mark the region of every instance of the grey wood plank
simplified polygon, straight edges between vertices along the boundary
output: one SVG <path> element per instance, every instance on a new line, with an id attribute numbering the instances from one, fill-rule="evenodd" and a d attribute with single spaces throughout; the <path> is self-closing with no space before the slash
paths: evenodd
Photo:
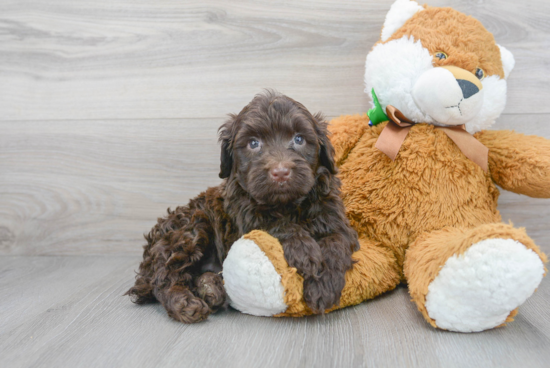
<path id="1" fill-rule="evenodd" d="M 229 367 L 459 367 L 469 366 L 506 367 L 545 367 L 550 356 L 549 315 L 543 311 L 550 298 L 550 284 L 546 278 L 537 293 L 522 306 L 517 320 L 507 327 L 476 334 L 461 334 L 435 330 L 426 323 L 410 301 L 404 286 L 372 301 L 323 316 L 293 319 L 264 318 L 249 316 L 230 310 L 213 315 L 206 322 L 189 326 L 170 320 L 160 305 L 134 306 L 122 293 L 130 286 L 137 257 L 22 257 L 0 256 L 0 270 L 9 270 L 0 274 L 0 354 L 4 366 L 15 367 L 161 367 L 165 366 L 204 367 L 224 366 Z"/>
<path id="2" fill-rule="evenodd" d="M 33 254 L 77 254 L 88 248 L 89 253 L 124 253 L 128 250 L 139 252 L 143 233 L 150 229 L 158 217 L 165 213 L 167 207 L 186 203 L 189 198 L 196 195 L 210 185 L 218 185 L 219 155 L 216 130 L 224 119 L 194 120 L 157 120 L 120 122 L 106 121 L 22 122 L 1 123 L 1 128 L 5 133 L 0 136 L 0 230 L 2 252 L 26 253 L 24 246 Z"/>
<path id="3" fill-rule="evenodd" d="M 219 147 L 217 143 L 217 129 L 225 118 L 213 119 L 199 119 L 104 121 L 18 121 L 0 122 L 0 203 L 0 254 L 56 255 L 99 254 L 139 254 L 143 243 L 142 234 L 148 232 L 158 217 L 163 215 L 168 207 L 182 205 L 208 187 L 219 184 Z M 503 191 L 498 204 L 504 221 L 512 221 L 518 226 L 524 226 L 537 243 L 544 247 L 550 246 L 550 199 L 534 199 Z M 550 138 L 549 114 L 511 115 L 507 114 L 501 117 L 494 129 L 511 129 Z"/>
<path id="4" fill-rule="evenodd" d="M 104 280 L 96 290 L 98 280 L 103 280 L 114 272 L 120 272 L 121 268 L 127 271 L 124 281 L 131 280 L 132 276 L 131 270 L 137 268 L 139 257 L 116 258 L 112 257 L 81 257 L 77 258 L 67 257 L 0 257 L 0 293 L 2 297 L 0 304 L 0 335 L 5 339 L 10 339 L 14 337 L 10 332 L 25 323 L 28 319 L 37 317 L 49 326 L 58 322 L 60 318 L 69 318 L 64 316 L 65 311 L 70 308 L 79 308 L 81 300 L 74 299 L 74 305 L 70 303 L 59 307 L 58 303 L 64 301 L 74 293 L 81 299 L 90 294 L 95 298 L 108 286 Z M 121 281 L 112 278 L 112 282 Z"/>
<path id="5" fill-rule="evenodd" d="M 199 2 L 168 0 L 162 2 L 108 1 L 31 0 L 23 2 L 13 0 L 0 3 L 0 82 L 0 120 L 109 119 L 219 117 L 242 106 L 263 87 L 276 88 L 316 110 L 323 110 L 330 116 L 367 110 L 368 101 L 363 91 L 363 72 L 366 53 L 378 39 L 385 16 L 393 0 L 315 1 L 236 1 L 208 0 Z M 525 2 L 492 0 L 483 2 L 434 0 L 427 3 L 434 6 L 452 6 L 483 21 L 499 42 L 516 54 L 517 63 L 509 81 L 508 113 L 550 112 L 546 87 L 550 81 L 547 66 L 550 59 L 550 3 L 543 0 Z"/>

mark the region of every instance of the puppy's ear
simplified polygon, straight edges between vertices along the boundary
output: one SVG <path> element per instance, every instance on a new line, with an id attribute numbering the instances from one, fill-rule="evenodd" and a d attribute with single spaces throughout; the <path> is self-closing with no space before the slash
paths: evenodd
<path id="1" fill-rule="evenodd" d="M 221 142 L 221 155 L 220 170 L 219 177 L 222 179 L 228 178 L 231 173 L 233 165 L 233 159 L 232 148 L 234 131 L 236 123 L 237 117 L 236 115 L 230 114 L 230 119 L 225 122 L 219 129 L 219 142 Z"/>
<path id="2" fill-rule="evenodd" d="M 337 170 L 335 165 L 334 158 L 335 151 L 328 137 L 329 133 L 327 128 L 328 124 L 320 113 L 318 113 L 314 116 L 315 122 L 315 127 L 319 142 L 320 146 L 320 150 L 319 155 L 320 164 L 328 169 L 331 174 L 336 174 Z"/>

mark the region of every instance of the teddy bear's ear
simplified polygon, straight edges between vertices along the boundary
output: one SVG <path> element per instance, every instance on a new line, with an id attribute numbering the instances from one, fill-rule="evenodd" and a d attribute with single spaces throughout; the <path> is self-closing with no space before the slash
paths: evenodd
<path id="1" fill-rule="evenodd" d="M 415 1 L 407 0 L 396 0 L 392 5 L 388 13 L 387 13 L 381 35 L 381 40 L 386 41 L 396 31 L 409 19 L 416 13 L 425 9 Z"/>
<path id="2" fill-rule="evenodd" d="M 505 75 L 505 79 L 507 79 L 511 71 L 514 67 L 515 63 L 515 60 L 513 54 L 508 50 L 504 47 L 500 45 L 498 45 L 500 50 L 503 67 Z"/>

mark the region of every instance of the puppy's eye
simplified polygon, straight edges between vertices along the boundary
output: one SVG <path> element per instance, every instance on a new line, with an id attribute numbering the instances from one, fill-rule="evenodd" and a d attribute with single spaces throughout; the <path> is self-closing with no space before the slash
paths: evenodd
<path id="1" fill-rule="evenodd" d="M 303 137 L 300 135 L 296 135 L 294 138 L 294 143 L 298 145 L 302 145 L 305 141 Z"/>
<path id="2" fill-rule="evenodd" d="M 481 80 L 484 79 L 485 75 L 485 73 L 482 68 L 477 68 L 475 74 L 476 77 Z"/>
<path id="3" fill-rule="evenodd" d="M 435 56 L 437 59 L 442 60 L 447 59 L 448 55 L 444 52 L 440 51 L 436 53 Z"/>
<path id="4" fill-rule="evenodd" d="M 259 140 L 255 139 L 251 139 L 248 144 L 248 147 L 253 150 L 256 150 L 260 145 L 260 144 Z"/>

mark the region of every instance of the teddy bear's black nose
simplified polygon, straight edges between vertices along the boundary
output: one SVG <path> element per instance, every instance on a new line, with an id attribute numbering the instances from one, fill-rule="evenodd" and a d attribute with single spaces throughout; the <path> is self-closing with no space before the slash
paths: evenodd
<path id="1" fill-rule="evenodd" d="M 464 99 L 466 99 L 479 92 L 479 88 L 473 83 L 464 79 L 457 79 L 457 81 L 462 91 Z"/>

